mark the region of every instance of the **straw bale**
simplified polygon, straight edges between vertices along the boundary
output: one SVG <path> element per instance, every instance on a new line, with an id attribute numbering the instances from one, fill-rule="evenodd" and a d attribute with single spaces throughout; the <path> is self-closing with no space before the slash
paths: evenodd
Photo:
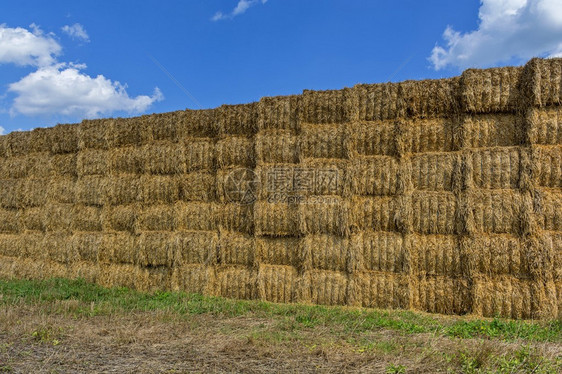
<path id="1" fill-rule="evenodd" d="M 93 263 L 97 263 L 99 254 L 103 244 L 104 234 L 100 232 L 85 232 L 83 233 L 74 233 L 70 239 L 70 244 L 72 247 L 72 252 L 78 254 L 79 259 L 86 262 Z"/>
<path id="2" fill-rule="evenodd" d="M 244 204 L 231 203 L 227 204 L 221 204 L 216 207 L 216 213 L 218 228 L 229 231 L 236 231 L 251 235 L 254 233 L 254 206 L 251 204 Z"/>
<path id="3" fill-rule="evenodd" d="M 352 93 L 350 89 L 345 89 L 341 90 L 334 90 L 318 91 L 304 90 L 302 96 L 303 106 L 302 117 L 302 122 L 307 123 L 319 124 L 342 123 L 349 121 L 351 113 L 351 106 L 346 104 L 351 98 Z"/>
<path id="4" fill-rule="evenodd" d="M 102 149 L 107 149 L 108 147 L 107 135 L 110 130 L 110 124 L 115 120 L 111 119 L 98 119 L 94 120 L 83 120 L 78 126 L 78 145 L 81 150 L 89 148 Z"/>
<path id="5" fill-rule="evenodd" d="M 15 274 L 14 269 L 16 268 L 18 259 L 12 257 L 6 256 L 0 254 L 0 279 L 5 280 L 13 279 L 15 278 Z"/>
<path id="6" fill-rule="evenodd" d="M 20 230 L 41 231 L 45 231 L 45 211 L 43 207 L 38 208 L 30 208 L 18 211 L 4 210 L 0 214 L 1 219 L 0 227 L 3 227 L 0 231 L 16 233 Z M 5 212 L 9 212 L 9 215 L 12 215 L 12 219 L 5 215 Z M 19 223 L 17 220 L 19 217 Z"/>
<path id="7" fill-rule="evenodd" d="M 533 317 L 532 302 L 531 281 L 526 280 L 504 275 L 500 276 L 489 277 L 481 275 L 473 279 L 473 289 L 474 297 L 472 313 L 480 316 L 489 317 L 499 317 L 518 319 L 528 319 Z"/>
<path id="8" fill-rule="evenodd" d="M 100 207 L 96 207 L 81 205 L 74 205 L 73 210 L 72 231 L 85 231 L 89 232 L 98 231 L 102 231 L 102 210 Z"/>
<path id="9" fill-rule="evenodd" d="M 406 236 L 407 255 L 410 256 L 411 267 L 414 274 L 425 276 L 443 275 L 455 277 L 463 275 L 463 258 L 459 249 L 456 236 L 454 235 L 417 235 L 415 234 Z"/>
<path id="10" fill-rule="evenodd" d="M 67 265 L 46 260 L 18 259 L 14 259 L 11 263 L 11 267 L 10 271 L 13 279 L 40 279 L 63 278 L 67 276 L 67 270 L 66 272 Z"/>
<path id="11" fill-rule="evenodd" d="M 254 103 L 233 105 L 223 105 L 217 109 L 216 117 L 219 135 L 223 136 L 228 135 L 242 135 L 251 136 L 257 132 L 258 112 L 258 102 Z"/>
<path id="12" fill-rule="evenodd" d="M 181 201 L 176 203 L 174 208 L 176 215 L 175 220 L 177 229 L 184 230 L 198 230 L 209 231 L 217 229 L 216 209 L 215 205 L 211 203 L 195 202 L 186 203 Z"/>
<path id="13" fill-rule="evenodd" d="M 556 319 L 559 315 L 557 297 L 556 283 L 552 281 L 546 282 L 534 282 L 531 284 L 532 290 L 532 302 L 533 318 L 551 321 Z"/>
<path id="14" fill-rule="evenodd" d="M 19 208 L 18 200 L 18 196 L 19 186 L 21 185 L 21 181 L 17 179 L 0 179 L 0 205 L 5 208 Z"/>
<path id="15" fill-rule="evenodd" d="M 104 233 L 100 247 L 99 246 L 98 259 L 99 263 L 120 263 L 131 264 L 137 261 L 139 249 L 135 242 L 135 236 L 129 233 L 123 232 L 119 232 L 115 233 Z"/>
<path id="16" fill-rule="evenodd" d="M 171 280 L 171 289 L 174 291 L 178 291 L 185 292 L 189 294 L 202 294 L 207 295 L 211 293 L 214 282 L 214 269 L 209 266 L 197 264 L 191 264 L 173 268 L 173 272 Z"/>
<path id="17" fill-rule="evenodd" d="M 298 137 L 292 134 L 290 130 L 263 130 L 257 133 L 255 143 L 256 164 L 279 163 L 297 163 L 299 159 L 298 141 Z"/>
<path id="18" fill-rule="evenodd" d="M 463 144 L 457 144 L 458 149 L 465 147 L 470 148 L 495 147 L 516 146 L 524 143 L 525 134 L 522 117 L 510 114 L 480 114 L 478 115 L 466 115 L 461 126 L 463 134 L 462 141 Z"/>
<path id="19" fill-rule="evenodd" d="M 526 120 L 528 126 L 529 136 L 530 143 L 536 144 L 553 145 L 562 144 L 562 111 L 559 106 L 541 109 L 535 108 L 530 109 L 527 113 Z"/>
<path id="20" fill-rule="evenodd" d="M 175 213 L 173 205 L 151 205 L 153 206 L 144 207 L 138 211 L 137 220 L 137 228 L 144 231 L 173 231 L 175 228 Z"/>
<path id="21" fill-rule="evenodd" d="M 362 84 L 354 86 L 352 90 L 355 102 L 353 103 L 354 111 L 352 118 L 361 121 L 369 121 L 393 119 L 398 116 L 398 101 L 400 84 L 394 83 L 387 83 L 385 84 Z"/>
<path id="22" fill-rule="evenodd" d="M 77 160 L 77 173 L 79 177 L 90 175 L 105 175 L 108 170 L 108 152 L 104 150 L 88 149 L 89 150 L 84 150 L 78 153 Z"/>
<path id="23" fill-rule="evenodd" d="M 46 202 L 46 190 L 45 186 L 49 183 L 49 179 L 45 178 L 38 179 L 25 179 L 20 182 L 17 193 L 18 206 L 23 208 L 28 207 L 32 207 L 43 206 Z"/>
<path id="24" fill-rule="evenodd" d="M 44 259 L 66 264 L 74 262 L 80 259 L 78 252 L 75 252 L 71 240 L 72 236 L 67 233 L 61 232 L 57 232 L 55 233 L 49 233 L 45 234 L 41 243 L 44 254 Z"/>
<path id="25" fill-rule="evenodd" d="M 464 71 L 461 77 L 461 104 L 464 111 L 472 113 L 482 113 L 505 112 L 513 111 L 517 109 L 520 99 L 520 94 L 518 88 L 519 80 L 523 69 L 519 67 L 503 67 L 505 68 L 479 69 L 469 69 Z"/>
<path id="26" fill-rule="evenodd" d="M 330 305 L 345 305 L 347 302 L 347 297 L 348 279 L 345 273 L 336 271 L 318 270 L 310 270 L 305 273 L 303 277 L 307 278 L 307 282 L 310 286 L 311 301 L 315 304 Z"/>
<path id="27" fill-rule="evenodd" d="M 524 249 L 521 245 L 519 238 L 511 234 L 478 234 L 476 237 L 461 237 L 461 256 L 463 259 L 463 267 L 468 269 L 471 275 L 477 273 L 490 276 L 495 275 L 510 274 L 519 277 L 527 277 L 529 274 L 529 262 Z"/>
<path id="28" fill-rule="evenodd" d="M 8 157 L 23 156 L 30 153 L 30 144 L 32 137 L 31 132 L 27 131 L 14 131 L 2 137 L 6 143 L 6 156 Z"/>
<path id="29" fill-rule="evenodd" d="M 470 288 L 470 284 L 465 278 L 457 278 L 445 276 L 438 276 L 423 275 L 414 283 L 413 296 L 413 308 L 431 313 L 452 314 L 465 314 L 471 312 L 472 302 L 472 297 Z"/>
<path id="30" fill-rule="evenodd" d="M 413 193 L 411 201 L 412 205 L 412 222 L 414 231 L 419 233 L 428 234 L 454 234 L 456 229 L 455 223 L 457 203 L 455 195 L 450 192 L 432 192 L 421 191 Z M 402 220 L 407 220 L 407 218 L 402 217 Z"/>
<path id="31" fill-rule="evenodd" d="M 9 152 L 10 154 L 9 147 L 9 139 L 5 136 L 0 136 L 0 158 L 4 158 L 9 157 Z"/>
<path id="32" fill-rule="evenodd" d="M 346 134 L 345 127 L 340 124 L 324 124 L 320 125 L 312 124 L 303 124 L 298 140 L 299 151 L 301 159 L 310 158 L 345 158 L 348 153 L 345 146 Z"/>
<path id="33" fill-rule="evenodd" d="M 299 228 L 300 234 L 306 235 L 313 234 L 329 234 L 347 237 L 350 233 L 349 217 L 350 215 L 350 205 L 348 201 L 338 196 L 317 197 L 313 196 L 306 199 L 299 205 Z"/>
<path id="34" fill-rule="evenodd" d="M 350 167 L 349 176 L 351 187 L 351 193 L 359 195 L 396 195 L 398 188 L 398 175 L 400 171 L 400 166 L 395 158 L 387 156 L 364 156 L 364 157 L 353 159 Z"/>
<path id="35" fill-rule="evenodd" d="M 140 209 L 140 207 L 136 204 L 131 204 L 129 205 L 105 206 L 103 210 L 103 227 L 104 231 L 127 231 L 133 233 L 137 230 L 137 221 Z"/>
<path id="36" fill-rule="evenodd" d="M 138 187 L 134 185 L 128 187 L 124 184 L 119 189 L 122 194 L 122 199 L 116 199 L 119 204 L 133 203 L 140 200 L 147 204 L 171 204 L 179 200 L 181 193 L 181 188 L 180 183 L 187 183 L 186 177 L 170 176 L 141 176 L 140 179 L 134 177 L 126 178 L 138 183 Z M 125 183 L 126 179 L 122 178 L 118 181 Z M 115 194 L 114 198 L 121 194 Z"/>
<path id="37" fill-rule="evenodd" d="M 525 92 L 530 104 L 539 107 L 544 107 L 550 105 L 559 105 L 562 100 L 562 60 L 558 58 L 550 59 L 544 59 L 534 58 L 529 61 L 524 68 Z"/>
<path id="38" fill-rule="evenodd" d="M 446 79 L 415 81 L 407 81 L 399 83 L 398 102 L 398 113 L 403 116 L 424 118 L 433 117 L 444 117 L 457 112 L 457 95 L 460 79 L 456 77 L 454 78 Z"/>
<path id="39" fill-rule="evenodd" d="M 63 154 L 59 155 L 53 155 L 50 157 L 51 165 L 52 172 L 55 177 L 60 176 L 71 178 L 77 177 L 77 154 Z"/>
<path id="40" fill-rule="evenodd" d="M 264 201 L 259 201 L 255 203 L 254 213 L 255 231 L 257 236 L 267 236 L 274 237 L 293 236 L 298 233 L 298 225 L 299 221 L 298 208 L 298 204 L 277 203 L 275 202 L 271 203 Z"/>
<path id="41" fill-rule="evenodd" d="M 345 144 L 347 152 L 351 155 L 358 154 L 356 155 L 374 156 L 378 155 L 382 156 L 395 154 L 394 137 L 394 121 L 389 121 L 385 122 L 354 122 L 345 125 L 345 138 L 346 142 Z"/>
<path id="42" fill-rule="evenodd" d="M 466 158 L 467 162 L 471 163 L 470 168 L 471 174 L 467 177 L 471 179 L 470 183 L 475 187 L 480 188 L 499 189 L 503 188 L 507 189 L 511 188 L 514 189 L 518 188 L 520 171 L 520 160 L 518 147 L 510 147 L 508 148 L 497 148 L 469 151 Z"/>
<path id="43" fill-rule="evenodd" d="M 141 153 L 146 163 L 146 171 L 151 174 L 164 175 L 171 175 L 184 173 L 186 169 L 186 164 L 183 144 L 180 143 L 162 142 L 152 143 L 141 148 Z"/>
<path id="44" fill-rule="evenodd" d="M 171 285 L 173 270 L 169 268 L 165 267 L 150 267 L 146 268 L 142 267 L 138 271 L 135 283 L 135 289 L 145 292 L 151 292 L 167 290 L 171 290 Z"/>
<path id="45" fill-rule="evenodd" d="M 522 262 L 527 273 L 521 277 L 531 276 L 529 277 L 534 280 L 546 282 L 554 280 L 556 277 L 556 272 L 555 267 L 557 263 L 557 244 L 553 244 L 550 238 L 542 233 L 539 235 L 526 235 L 522 238 L 521 243 Z M 561 237 L 555 237 L 555 239 L 559 239 Z"/>
<path id="46" fill-rule="evenodd" d="M 303 160 L 300 164 L 299 168 L 295 169 L 294 180 L 294 189 L 298 192 L 304 194 L 349 196 L 351 189 L 351 183 L 349 170 L 351 164 L 349 160 L 312 158 Z"/>
<path id="47" fill-rule="evenodd" d="M 180 176 L 178 181 L 179 185 L 181 199 L 188 202 L 193 201 L 200 201 L 207 202 L 215 200 L 217 193 L 217 183 L 218 176 L 210 172 L 192 172 Z"/>
<path id="48" fill-rule="evenodd" d="M 53 170 L 51 160 L 51 156 L 47 153 L 34 153 L 29 155 L 25 159 L 25 167 L 27 170 L 27 175 L 31 177 L 38 178 L 50 178 L 53 174 Z"/>
<path id="49" fill-rule="evenodd" d="M 562 281 L 558 280 L 560 281 L 555 282 L 556 295 L 558 307 L 558 317 L 557 315 L 558 320 L 562 319 Z"/>
<path id="50" fill-rule="evenodd" d="M 200 170 L 214 170 L 215 166 L 215 143 L 214 139 L 208 138 L 189 138 L 184 140 L 184 154 L 186 165 L 186 171 L 189 172 Z"/>
<path id="51" fill-rule="evenodd" d="M 280 303 L 290 303 L 296 300 L 296 296 L 297 279 L 298 277 L 297 271 L 293 266 L 271 265 L 260 265 L 257 277 L 258 287 L 258 298 L 265 301 Z"/>
<path id="52" fill-rule="evenodd" d="M 377 308 L 403 308 L 408 309 L 410 306 L 410 288 L 407 276 L 392 273 L 369 271 L 365 271 L 356 274 L 353 278 L 354 287 L 350 288 L 350 292 L 354 292 L 353 298 L 358 299 L 358 304 L 364 307 Z"/>
<path id="53" fill-rule="evenodd" d="M 19 233 L 22 228 L 27 228 L 24 224 L 25 221 L 20 222 L 20 218 L 27 212 L 26 216 L 30 215 L 27 211 L 20 211 L 13 209 L 0 209 L 0 233 L 10 233 L 14 234 Z"/>
<path id="54" fill-rule="evenodd" d="M 96 283 L 99 277 L 100 269 L 98 265 L 94 263 L 80 261 L 82 262 L 77 262 L 67 265 L 67 276 L 71 279 L 82 279 L 90 283 Z"/>
<path id="55" fill-rule="evenodd" d="M 231 203 L 251 204 L 257 199 L 257 190 L 259 182 L 256 174 L 253 170 L 241 167 L 231 167 L 231 168 L 218 169 L 216 176 L 216 195 L 219 201 L 224 203 L 233 202 Z"/>
<path id="56" fill-rule="evenodd" d="M 0 256 L 6 256 L 15 258 L 20 257 L 25 257 L 25 253 L 23 247 L 23 235 L 11 234 L 0 233 Z"/>
<path id="57" fill-rule="evenodd" d="M 124 288 L 135 289 L 137 278 L 140 270 L 137 266 L 129 264 L 101 264 L 98 281 L 101 286 L 111 288 L 117 287 Z"/>
<path id="58" fill-rule="evenodd" d="M 257 198 L 273 202 L 297 203 L 300 191 L 299 184 L 295 184 L 295 174 L 297 174 L 297 180 L 306 179 L 310 185 L 309 189 L 313 190 L 314 170 L 302 167 L 298 164 L 291 164 L 275 163 L 273 164 L 262 164 L 257 166 L 254 172 L 246 172 L 246 174 L 241 171 L 230 174 L 233 176 L 232 181 L 228 180 L 228 186 L 229 190 L 236 190 L 230 186 L 234 187 L 234 183 L 242 177 L 245 184 L 241 186 L 241 196 L 231 194 L 239 200 L 244 196 L 243 192 L 249 189 L 247 201 L 252 198 Z"/>
<path id="59" fill-rule="evenodd" d="M 56 232 L 60 231 L 65 232 L 70 232 L 72 228 L 73 222 L 75 218 L 74 213 L 74 204 L 70 204 L 48 203 L 44 208 L 44 227 L 47 232 Z"/>
<path id="60" fill-rule="evenodd" d="M 21 258 L 40 259 L 44 257 L 45 250 L 43 246 L 44 237 L 44 233 L 38 232 L 26 232 L 18 234 L 14 239 L 13 245 L 16 250 L 17 256 Z"/>
<path id="61" fill-rule="evenodd" d="M 43 128 L 39 127 L 29 131 L 28 138 L 27 153 L 49 153 L 51 149 L 51 145 L 49 141 L 51 130 L 51 128 Z"/>
<path id="62" fill-rule="evenodd" d="M 239 265 L 223 265 L 216 268 L 216 277 L 213 289 L 213 293 L 218 296 L 236 299 L 255 299 L 257 296 L 257 285 L 256 272 L 245 266 Z"/>
<path id="63" fill-rule="evenodd" d="M 79 126 L 75 123 L 70 125 L 58 125 L 49 129 L 45 134 L 46 136 L 46 141 L 49 146 L 51 153 L 56 154 L 75 153 L 79 151 L 78 140 L 78 130 Z"/>
<path id="64" fill-rule="evenodd" d="M 260 100 L 258 107 L 258 130 L 274 129 L 278 129 L 295 131 L 299 131 L 299 119 L 302 109 L 302 95 L 294 95 L 290 96 L 264 97 Z"/>
<path id="65" fill-rule="evenodd" d="M 11 157 L 0 159 L 0 174 L 2 178 L 9 179 L 19 179 L 24 178 L 28 176 L 28 168 L 27 161 L 28 155 L 23 156 Z"/>
<path id="66" fill-rule="evenodd" d="M 369 230 L 365 230 L 353 235 L 351 240 L 352 250 L 358 254 L 359 270 L 391 272 L 402 272 L 407 271 L 410 265 L 404 244 L 402 234 L 389 232 L 378 232 Z"/>
<path id="67" fill-rule="evenodd" d="M 536 169 L 537 183 L 539 186 L 560 188 L 562 185 L 562 146 L 535 146 L 537 153 L 538 159 L 536 163 Z"/>
<path id="68" fill-rule="evenodd" d="M 418 190 L 449 191 L 453 191 L 453 180 L 455 168 L 459 167 L 457 160 L 457 155 L 453 153 L 423 153 L 425 154 L 413 155 L 410 160 L 411 164 L 410 169 L 412 173 L 411 178 L 414 188 Z"/>
<path id="69" fill-rule="evenodd" d="M 140 132 L 141 138 L 144 143 L 148 143 L 156 141 L 170 141 L 175 142 L 178 138 L 178 112 L 169 112 L 167 113 L 163 113 L 148 115 L 137 117 L 138 126 L 140 127 Z"/>
<path id="70" fill-rule="evenodd" d="M 397 231 L 397 219 L 400 207 L 400 200 L 394 197 L 365 197 L 353 196 L 351 203 L 349 219 L 352 226 L 362 230 L 387 231 Z"/>
<path id="71" fill-rule="evenodd" d="M 305 269 L 314 269 L 338 271 L 344 272 L 357 267 L 357 261 L 356 256 L 352 256 L 352 247 L 349 239 L 331 235 L 306 235 L 302 241 L 302 249 L 301 256 L 303 257 L 301 261 Z"/>
<path id="72" fill-rule="evenodd" d="M 188 110 L 176 112 L 177 116 L 177 134 L 179 139 L 183 139 L 195 136 L 196 137 L 212 137 L 216 135 L 218 130 L 217 122 L 215 117 L 219 109 L 209 109 L 207 110 Z"/>
<path id="73" fill-rule="evenodd" d="M 108 198 L 111 200 L 116 198 L 114 185 L 119 181 L 123 181 L 114 178 L 110 180 L 107 179 L 102 176 L 85 176 L 77 180 L 75 189 L 76 193 L 76 202 L 87 205 L 96 206 L 103 206 Z"/>
<path id="74" fill-rule="evenodd" d="M 476 233 L 519 233 L 521 196 L 518 192 L 510 190 L 473 190 L 469 192 L 469 207 L 471 207 L 471 215 L 470 219 L 474 222 L 468 223 L 468 226 L 473 227 Z"/>
<path id="75" fill-rule="evenodd" d="M 443 118 L 437 118 L 435 119 L 417 119 L 406 122 L 407 130 L 405 136 L 407 137 L 406 142 L 407 146 L 405 151 L 414 153 L 429 152 L 447 152 L 452 151 L 454 147 L 453 142 L 453 119 Z"/>
<path id="76" fill-rule="evenodd" d="M 556 232 L 543 232 L 540 237 L 540 242 L 541 246 L 549 256 L 547 256 L 551 258 L 545 258 L 539 259 L 545 263 L 544 268 L 547 272 L 549 272 L 554 280 L 557 281 L 562 279 L 562 233 Z"/>
<path id="77" fill-rule="evenodd" d="M 219 235 L 218 258 L 218 264 L 254 266 L 255 250 L 255 237 L 231 231 L 227 231 L 221 230 Z"/>
<path id="78" fill-rule="evenodd" d="M 174 261 L 174 255 L 177 251 L 175 246 L 176 242 L 174 239 L 173 233 L 164 231 L 162 232 L 141 232 L 136 241 L 135 240 L 136 254 L 135 263 L 136 263 L 142 266 L 166 266 L 170 267 Z"/>
<path id="79" fill-rule="evenodd" d="M 142 140 L 139 122 L 138 118 L 118 118 L 108 122 L 108 127 L 106 136 L 109 149 L 110 148 L 115 148 L 129 145 L 133 145 L 137 146 L 141 144 Z"/>
<path id="80" fill-rule="evenodd" d="M 76 199 L 76 182 L 74 178 L 64 177 L 62 178 L 51 178 L 48 183 L 46 187 L 46 191 L 47 201 L 59 203 L 75 203 Z"/>
<path id="81" fill-rule="evenodd" d="M 217 249 L 219 246 L 219 237 L 217 231 L 177 231 L 174 235 L 174 247 L 176 252 L 173 256 L 174 262 L 174 266 L 182 266 L 192 264 L 198 264 L 213 265 L 217 263 Z"/>
<path id="82" fill-rule="evenodd" d="M 261 263 L 265 264 L 293 266 L 300 269 L 300 257 L 302 242 L 300 238 L 292 237 L 279 238 L 257 237 L 255 239 L 256 252 L 255 259 L 256 263 Z"/>
<path id="83" fill-rule="evenodd" d="M 216 154 L 217 167 L 224 168 L 234 166 L 242 166 L 251 168 L 255 165 L 254 142 L 252 138 L 250 138 L 239 136 L 228 136 L 218 141 L 215 148 Z"/>
<path id="84" fill-rule="evenodd" d="M 145 173 L 147 165 L 146 164 L 146 158 L 143 152 L 143 148 L 132 146 L 128 146 L 126 147 L 116 148 L 109 150 L 107 157 L 108 166 L 107 171 L 116 174 L 124 173 L 127 174 L 141 174 Z"/>

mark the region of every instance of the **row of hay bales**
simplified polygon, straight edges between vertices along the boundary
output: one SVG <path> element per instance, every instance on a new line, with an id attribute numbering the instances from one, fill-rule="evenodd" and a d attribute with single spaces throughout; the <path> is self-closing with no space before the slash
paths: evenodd
<path id="1" fill-rule="evenodd" d="M 125 119 L 103 119 L 0 136 L 0 277 L 80 277 L 109 286 L 126 286 L 144 290 L 169 289 L 239 298 L 422 310 L 431 312 L 524 318 L 562 317 L 562 189 L 561 60 L 533 60 L 523 67 L 465 71 L 461 77 L 443 80 L 363 85 L 336 91 L 305 91 L 302 95 L 264 98 L 257 103 L 227 106 L 209 110 L 175 112 Z"/>

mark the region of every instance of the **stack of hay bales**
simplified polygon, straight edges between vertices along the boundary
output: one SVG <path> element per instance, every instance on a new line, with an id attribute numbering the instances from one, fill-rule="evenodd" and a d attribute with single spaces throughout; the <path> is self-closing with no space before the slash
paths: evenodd
<path id="1" fill-rule="evenodd" d="M 108 286 L 125 286 L 143 290 L 170 289 L 236 298 L 422 310 L 430 312 L 523 318 L 562 318 L 562 112 L 562 59 L 533 59 L 524 67 L 465 71 L 459 78 L 356 86 L 340 90 L 306 91 L 301 95 L 263 98 L 260 102 L 198 111 L 189 110 L 124 119 L 87 120 L 79 124 L 15 133 L 0 137 L 0 277 L 79 277 Z"/>

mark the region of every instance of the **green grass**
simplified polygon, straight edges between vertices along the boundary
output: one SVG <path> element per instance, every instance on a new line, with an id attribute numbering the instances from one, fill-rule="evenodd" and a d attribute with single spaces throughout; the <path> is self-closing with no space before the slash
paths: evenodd
<path id="1" fill-rule="evenodd" d="M 0 280 L 0 305 L 31 304 L 39 304 L 49 308 L 51 312 L 72 313 L 77 316 L 90 316 L 141 311 L 162 311 L 178 315 L 206 314 L 230 317 L 247 316 L 269 318 L 275 317 L 280 323 L 282 330 L 292 331 L 317 327 L 337 327 L 345 332 L 356 333 L 380 329 L 389 329 L 399 331 L 405 334 L 429 333 L 462 339 L 473 338 L 487 338 L 547 342 L 562 342 L 562 321 L 519 321 L 499 319 L 480 319 L 472 320 L 405 311 L 386 311 L 382 310 L 288 304 L 277 304 L 259 301 L 234 300 L 175 292 L 144 293 L 124 288 L 105 288 L 80 280 L 52 279 L 43 281 L 31 280 Z M 69 311 L 61 307 L 62 301 L 74 300 L 76 305 Z"/>

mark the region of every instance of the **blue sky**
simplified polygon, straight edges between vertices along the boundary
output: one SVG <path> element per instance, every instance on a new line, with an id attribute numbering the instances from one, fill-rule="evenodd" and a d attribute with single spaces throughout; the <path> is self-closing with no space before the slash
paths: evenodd
<path id="1" fill-rule="evenodd" d="M 304 89 L 337 89 L 357 84 L 456 76 L 467 66 L 486 67 L 521 63 L 533 56 L 558 56 L 562 51 L 562 0 L 405 1 L 339 0 L 279 0 L 91 1 L 22 1 L 3 2 L 0 7 L 0 125 L 5 133 L 18 129 L 28 130 L 35 127 L 77 122 L 84 118 L 115 117 L 257 101 L 262 96 L 298 94 Z"/>

